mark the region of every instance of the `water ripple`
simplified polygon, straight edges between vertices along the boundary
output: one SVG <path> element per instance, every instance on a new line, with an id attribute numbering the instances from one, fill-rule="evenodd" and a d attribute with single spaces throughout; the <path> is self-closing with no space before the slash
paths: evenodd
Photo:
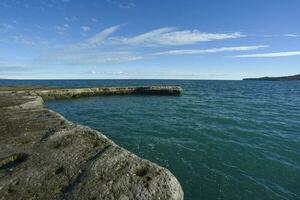
<path id="1" fill-rule="evenodd" d="M 138 96 L 107 97 L 97 97 L 63 101 L 56 101 L 48 102 L 47 106 L 61 113 L 71 120 L 90 126 L 103 132 L 117 143 L 143 157 L 169 168 L 181 182 L 187 200 L 210 199 L 300 199 L 300 86 L 300 82 L 258 82 L 236 81 L 165 81 L 153 80 L 137 81 L 129 80 L 121 81 L 64 82 L 65 86 L 70 85 L 87 84 L 87 86 L 100 85 L 145 85 L 149 84 L 182 85 L 184 89 L 184 95 L 180 97 Z"/>

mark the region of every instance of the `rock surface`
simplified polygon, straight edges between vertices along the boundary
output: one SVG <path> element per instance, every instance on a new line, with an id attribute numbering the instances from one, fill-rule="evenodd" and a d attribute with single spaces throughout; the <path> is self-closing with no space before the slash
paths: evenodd
<path id="1" fill-rule="evenodd" d="M 53 93 L 49 90 L 13 92 L 0 92 L 0 179 L 0 199 L 99 199 L 103 200 L 108 199 L 124 200 L 135 199 L 146 200 L 150 199 L 183 200 L 183 192 L 178 181 L 168 170 L 149 161 L 143 159 L 120 147 L 100 133 L 87 127 L 75 124 L 64 119 L 61 115 L 43 107 L 43 98 L 33 95 L 41 95 L 44 99 L 69 98 L 87 94 L 88 89 L 66 90 L 72 94 L 64 95 L 65 89 Z M 119 94 L 114 87 L 110 92 Z M 91 90 L 94 94 L 95 90 Z"/>
<path id="2" fill-rule="evenodd" d="M 127 95 L 131 94 L 148 95 L 181 95 L 182 91 L 182 88 L 178 86 L 152 86 L 148 87 L 109 87 L 87 88 L 78 88 L 64 89 L 60 88 L 56 89 L 54 88 L 50 89 L 46 89 L 22 90 L 17 91 L 18 94 L 25 94 L 30 95 L 41 96 L 44 100 L 61 99 L 75 98 L 85 96 L 108 95 Z"/>
<path id="3" fill-rule="evenodd" d="M 269 77 L 253 78 L 246 78 L 242 80 L 245 80 L 250 81 L 254 80 L 257 81 L 255 80 L 264 81 L 287 81 L 300 80 L 300 74 L 291 76 L 273 77 Z"/>

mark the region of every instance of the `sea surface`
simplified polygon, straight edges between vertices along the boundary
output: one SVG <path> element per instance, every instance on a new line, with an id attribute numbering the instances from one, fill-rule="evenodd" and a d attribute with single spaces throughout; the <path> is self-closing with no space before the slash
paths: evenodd
<path id="1" fill-rule="evenodd" d="M 12 85 L 16 84 L 73 87 L 115 86 L 142 85 L 179 85 L 184 88 L 183 96 L 107 96 L 89 97 L 77 99 L 50 101 L 45 103 L 47 107 L 60 113 L 70 120 L 97 129 L 121 146 L 142 157 L 168 168 L 179 180 L 183 188 L 186 200 L 207 200 L 270 199 L 274 200 L 291 199 L 300 199 L 300 81 L 277 82 L 259 81 L 204 81 L 164 80 L 86 80 L 52 81 L 17 81 L 1 80 L 0 85 Z"/>

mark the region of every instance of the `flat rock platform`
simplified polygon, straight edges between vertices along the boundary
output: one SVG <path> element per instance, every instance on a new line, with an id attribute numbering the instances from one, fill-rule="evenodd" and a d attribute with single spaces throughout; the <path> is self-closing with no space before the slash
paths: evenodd
<path id="1" fill-rule="evenodd" d="M 65 89 L 57 88 L 40 88 L 0 87 L 0 199 L 19 199 L 72 199 L 127 200 L 135 199 L 144 200 L 183 200 L 182 188 L 173 174 L 168 170 L 138 156 L 117 145 L 101 133 L 88 127 L 72 123 L 59 114 L 43 107 L 44 100 L 83 97 L 81 96 L 138 94 L 147 95 L 181 95 L 182 89 L 177 86 L 156 86 L 152 87 L 114 87 Z"/>

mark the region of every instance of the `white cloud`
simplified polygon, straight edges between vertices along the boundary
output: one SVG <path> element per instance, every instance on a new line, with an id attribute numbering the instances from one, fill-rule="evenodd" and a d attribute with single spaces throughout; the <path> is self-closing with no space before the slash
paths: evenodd
<path id="1" fill-rule="evenodd" d="M 38 41 L 34 40 L 31 38 L 24 37 L 23 35 L 15 35 L 11 37 L 11 41 L 13 41 L 13 42 L 18 44 L 29 45 L 34 46 L 38 44 L 39 42 L 39 45 L 41 41 Z"/>
<path id="2" fill-rule="evenodd" d="M 264 37 L 300 37 L 300 35 L 296 34 L 288 33 L 290 34 L 274 34 L 264 35 Z"/>
<path id="3" fill-rule="evenodd" d="M 95 23 L 99 22 L 98 21 L 98 19 L 96 18 L 91 18 L 91 21 Z"/>
<path id="4" fill-rule="evenodd" d="M 5 31 L 15 29 L 15 27 L 14 26 L 9 24 L 3 23 L 4 24 L 0 24 L 0 32 L 3 31 Z"/>
<path id="5" fill-rule="evenodd" d="M 69 52 L 69 54 L 73 54 L 74 50 L 76 52 L 80 51 L 85 52 L 93 52 L 98 49 L 98 52 L 104 50 L 101 48 L 108 47 L 105 42 L 107 38 L 121 27 L 123 25 L 117 25 L 105 29 L 99 32 L 93 36 L 85 40 L 78 43 L 66 45 L 61 45 L 57 47 L 60 49 L 59 52 Z M 108 51 L 112 51 L 114 50 L 114 46 L 112 45 L 110 45 L 110 47 Z M 87 28 L 83 28 L 86 30 L 87 32 Z"/>
<path id="6" fill-rule="evenodd" d="M 136 5 L 134 3 L 122 4 L 123 3 L 119 4 L 119 8 L 126 9 L 130 9 L 136 7 Z"/>
<path id="7" fill-rule="evenodd" d="M 199 42 L 204 42 L 209 41 L 231 39 L 243 37 L 245 36 L 239 32 L 227 33 L 204 33 L 197 30 L 190 31 L 190 30 L 181 31 L 177 31 L 175 27 L 167 27 L 156 29 L 152 31 L 131 37 L 111 37 L 111 35 L 120 29 L 124 25 L 116 25 L 108 28 L 87 39 L 83 42 L 70 46 L 74 47 L 75 46 L 79 48 L 87 48 L 98 47 L 104 44 L 109 46 L 110 44 L 112 48 L 119 47 L 128 47 L 128 45 L 139 46 L 146 46 L 150 47 L 157 46 L 174 46 L 191 44 L 195 44 Z M 81 27 L 83 30 L 88 31 L 89 27 Z M 67 27 L 56 27 L 64 31 Z M 112 47 L 114 45 L 116 46 Z"/>
<path id="8" fill-rule="evenodd" d="M 69 64 L 88 65 L 110 63 L 120 63 L 144 59 L 152 54 L 139 54 L 134 51 L 135 48 L 128 48 L 132 51 L 126 51 L 129 44 L 136 45 L 154 46 L 167 45 L 174 45 L 193 44 L 200 42 L 243 37 L 244 35 L 238 32 L 232 33 L 203 33 L 196 30 L 192 31 L 188 30 L 184 31 L 178 31 L 173 27 L 165 27 L 131 37 L 112 37 L 111 35 L 120 29 L 122 25 L 114 25 L 99 32 L 93 36 L 83 41 L 76 44 L 63 45 L 59 51 L 46 58 L 53 61 L 57 61 L 62 63 Z M 159 52 L 151 55 L 169 55 L 211 53 L 226 51 L 243 51 L 256 49 L 266 47 L 262 45 L 260 46 L 226 47 L 213 49 L 199 50 L 179 50 L 163 52 Z M 87 31 L 90 29 L 82 27 L 82 29 Z"/>
<path id="9" fill-rule="evenodd" d="M 132 2 L 130 2 L 126 1 L 128 2 L 123 1 L 122 3 L 122 0 L 106 0 L 107 3 L 111 4 L 120 8 L 121 9 L 131 9 L 136 7 L 136 4 Z"/>
<path id="10" fill-rule="evenodd" d="M 165 55 L 169 56 L 184 55 L 191 55 L 202 54 L 217 53 L 224 52 L 243 51 L 256 50 L 261 48 L 265 48 L 269 46 L 266 45 L 259 45 L 255 46 L 246 46 L 228 47 L 215 48 L 207 49 L 190 49 L 178 50 L 174 50 L 159 52 L 152 54 L 155 55 Z"/>
<path id="11" fill-rule="evenodd" d="M 14 43 L 18 45 L 34 46 L 39 47 L 43 47 L 43 46 L 48 44 L 48 40 L 43 39 L 38 37 L 29 37 L 25 35 L 19 34 L 8 34 L 6 37 L 0 38 L 0 43 L 3 43 L 10 44 Z"/>
<path id="12" fill-rule="evenodd" d="M 120 46 L 115 46 L 108 42 L 106 42 L 110 35 L 117 31 L 122 25 L 117 25 L 105 29 L 93 36 L 81 42 L 76 44 L 64 45 L 59 47 L 59 51 L 57 51 L 47 56 L 43 59 L 46 60 L 67 64 L 90 65 L 98 64 L 115 63 L 120 63 L 133 61 L 143 59 L 143 57 L 133 52 L 124 51 L 120 51 Z"/>
<path id="13" fill-rule="evenodd" d="M 4 72 L 11 71 L 21 71 L 30 69 L 30 66 L 29 65 L 22 62 L 16 62 L 6 61 L 0 60 L 0 71 L 6 71 Z"/>
<path id="14" fill-rule="evenodd" d="M 163 28 L 157 29 L 146 33 L 131 37 L 125 37 L 113 38 L 114 42 L 118 44 L 144 45 L 149 46 L 172 45 L 184 45 L 195 44 L 195 43 L 211 41 L 218 40 L 232 39 L 244 37 L 243 33 L 238 32 L 228 33 L 209 33 L 201 32 L 198 30 L 190 30 L 178 31 L 173 27 L 165 27 Z"/>
<path id="15" fill-rule="evenodd" d="M 92 37 L 86 40 L 86 42 L 92 45 L 98 45 L 100 44 L 106 39 L 113 33 L 117 31 L 122 25 L 115 25 L 117 26 L 113 26 L 106 29 L 98 33 Z"/>
<path id="16" fill-rule="evenodd" d="M 92 75 L 97 75 L 95 74 L 102 75 L 106 75 L 115 76 L 119 76 L 128 75 L 128 73 L 123 71 L 94 71 L 94 70 L 90 72 Z"/>
<path id="17" fill-rule="evenodd" d="M 108 52 L 78 52 L 80 53 L 74 52 L 60 52 L 50 56 L 49 59 L 52 60 L 58 61 L 63 63 L 81 65 L 85 65 L 106 64 L 111 64 L 120 63 L 139 60 L 143 58 L 142 56 L 136 55 L 134 53 L 130 52 L 123 52 L 112 51 Z"/>
<path id="18" fill-rule="evenodd" d="M 300 37 L 300 35 L 292 34 L 286 34 L 283 36 L 290 37 Z"/>
<path id="19" fill-rule="evenodd" d="M 184 70 L 150 70 L 152 71 L 146 70 L 146 71 L 139 69 L 141 70 L 129 70 L 125 71 L 121 70 L 98 69 L 98 70 L 93 69 L 93 70 L 81 72 L 91 75 L 99 77 L 111 78 L 115 77 L 122 78 L 127 78 L 132 79 L 136 78 L 141 79 L 153 79 L 157 78 L 166 79 L 225 79 L 234 76 L 239 76 L 243 77 L 243 74 L 239 73 L 223 73 L 211 71 L 203 72 L 188 72 Z"/>
<path id="20" fill-rule="evenodd" d="M 162 34 L 175 30 L 175 28 L 173 27 L 165 27 L 167 28 L 162 28 L 154 30 L 153 31 L 142 34 L 141 34 L 137 36 L 126 38 L 125 37 L 113 38 L 114 39 L 116 43 L 127 44 L 141 44 L 150 42 L 156 38 L 159 38 Z"/>
<path id="21" fill-rule="evenodd" d="M 73 22 L 78 20 L 79 19 L 75 16 L 70 16 L 72 17 L 64 17 L 64 20 L 67 22 Z"/>
<path id="22" fill-rule="evenodd" d="M 91 31 L 89 30 L 92 29 L 88 26 L 81 26 L 81 29 L 85 32 Z"/>
<path id="23" fill-rule="evenodd" d="M 66 23 L 61 25 L 55 26 L 55 30 L 60 34 L 62 34 L 67 31 L 69 30 L 70 26 L 70 25 Z"/>
<path id="24" fill-rule="evenodd" d="M 241 55 L 233 56 L 231 57 L 240 58 L 264 58 L 279 57 L 296 56 L 300 56 L 300 51 L 291 51 L 289 52 L 275 52 L 271 53 L 255 54 Z"/>

